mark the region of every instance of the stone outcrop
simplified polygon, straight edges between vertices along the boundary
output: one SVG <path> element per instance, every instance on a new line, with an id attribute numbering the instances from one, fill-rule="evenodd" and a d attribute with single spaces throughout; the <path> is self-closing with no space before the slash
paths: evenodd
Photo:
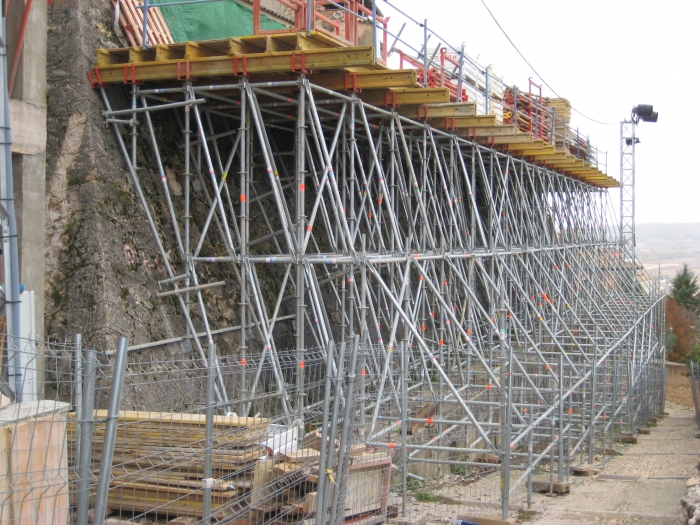
<path id="1" fill-rule="evenodd" d="M 681 500 L 683 521 L 681 522 L 685 525 L 700 525 L 700 473 L 694 477 L 689 479 L 686 483 L 687 487 L 687 491 L 685 495 Z M 700 464 L 697 465 L 700 472 Z"/>

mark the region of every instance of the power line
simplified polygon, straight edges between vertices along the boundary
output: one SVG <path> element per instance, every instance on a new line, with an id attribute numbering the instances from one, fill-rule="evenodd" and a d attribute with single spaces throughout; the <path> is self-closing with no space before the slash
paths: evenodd
<path id="1" fill-rule="evenodd" d="M 536 75 L 558 98 L 562 98 L 542 76 L 537 71 L 527 59 L 515 44 L 498 21 L 484 0 L 480 0 L 498 27 L 506 38 L 516 51 Z M 603 122 L 588 116 L 572 106 L 571 109 L 583 117 L 593 122 L 603 125 L 615 125 L 618 123 Z"/>

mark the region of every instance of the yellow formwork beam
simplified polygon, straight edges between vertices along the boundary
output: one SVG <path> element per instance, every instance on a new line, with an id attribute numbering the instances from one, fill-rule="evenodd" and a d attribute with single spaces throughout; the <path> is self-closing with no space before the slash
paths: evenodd
<path id="1" fill-rule="evenodd" d="M 457 136 L 470 139 L 477 138 L 493 137 L 500 136 L 498 137 L 510 136 L 514 137 L 518 135 L 516 126 L 514 125 L 487 126 L 479 127 L 474 127 L 466 129 L 458 129 L 454 132 Z M 450 118 L 448 124 L 452 121 Z"/>
<path id="2" fill-rule="evenodd" d="M 438 103 L 408 106 L 402 106 L 397 110 L 399 114 L 408 118 L 417 119 L 431 119 L 461 117 L 470 117 L 476 115 L 476 104 L 472 102 L 450 102 L 446 103 Z"/>
<path id="3" fill-rule="evenodd" d="M 338 72 L 313 74 L 308 77 L 311 82 L 336 91 L 402 88 L 418 88 L 417 77 L 417 70 L 413 69 L 404 69 L 402 70 L 388 70 L 366 71 L 354 73 L 348 73 Z"/>
<path id="4" fill-rule="evenodd" d="M 193 79 L 201 77 L 247 75 L 259 73 L 285 72 L 307 70 L 341 69 L 352 66 L 373 66 L 376 62 L 372 46 L 357 46 L 359 47 L 316 49 L 301 53 L 293 51 L 252 54 L 248 55 L 201 57 L 187 59 L 104 65 L 96 67 L 94 71 L 96 80 L 105 83 L 131 83 L 140 81 Z"/>
<path id="5" fill-rule="evenodd" d="M 499 136 L 477 137 L 477 139 L 480 143 L 484 143 L 488 145 L 494 145 L 507 146 L 513 144 L 530 144 L 532 141 L 532 137 L 528 132 L 519 134 L 503 136 Z"/>
<path id="6" fill-rule="evenodd" d="M 375 90 L 368 90 L 363 92 L 360 97 L 363 102 L 379 107 L 400 107 L 404 105 L 418 105 L 436 102 L 445 102 L 449 101 L 449 92 L 448 88 L 407 88 L 405 89 Z"/>

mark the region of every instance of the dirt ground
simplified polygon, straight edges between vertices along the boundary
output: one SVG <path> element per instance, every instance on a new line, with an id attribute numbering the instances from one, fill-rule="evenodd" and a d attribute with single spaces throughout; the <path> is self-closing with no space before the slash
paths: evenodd
<path id="1" fill-rule="evenodd" d="M 689 386 L 668 386 L 666 389 L 666 400 L 675 404 L 683 406 L 692 407 L 693 405 L 693 401 L 691 391 Z"/>
<path id="2" fill-rule="evenodd" d="M 681 519 L 680 498 L 686 493 L 686 480 L 697 472 L 696 467 L 700 453 L 700 439 L 695 438 L 696 427 L 693 408 L 666 402 L 667 416 L 659 420 L 657 426 L 651 429 L 651 435 L 639 435 L 637 444 L 626 446 L 620 455 L 612 457 L 598 476 L 587 478 L 572 478 L 571 494 L 563 497 L 549 498 L 537 495 L 534 510 L 539 514 L 529 522 L 535 525 L 568 525 L 592 523 L 626 525 L 678 525 Z M 680 397 L 689 398 L 680 392 Z M 628 479 L 619 479 L 621 475 Z"/>

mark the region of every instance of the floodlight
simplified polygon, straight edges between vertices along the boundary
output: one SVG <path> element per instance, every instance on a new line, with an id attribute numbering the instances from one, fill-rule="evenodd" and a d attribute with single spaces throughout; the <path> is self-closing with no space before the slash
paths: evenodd
<path id="1" fill-rule="evenodd" d="M 640 117 L 643 122 L 657 123 L 658 119 L 658 112 L 653 112 L 648 116 L 642 116 Z"/>
<path id="2" fill-rule="evenodd" d="M 650 117 L 653 113 L 653 105 L 647 104 L 640 104 L 633 108 L 632 112 L 638 116 L 643 119 Z"/>

